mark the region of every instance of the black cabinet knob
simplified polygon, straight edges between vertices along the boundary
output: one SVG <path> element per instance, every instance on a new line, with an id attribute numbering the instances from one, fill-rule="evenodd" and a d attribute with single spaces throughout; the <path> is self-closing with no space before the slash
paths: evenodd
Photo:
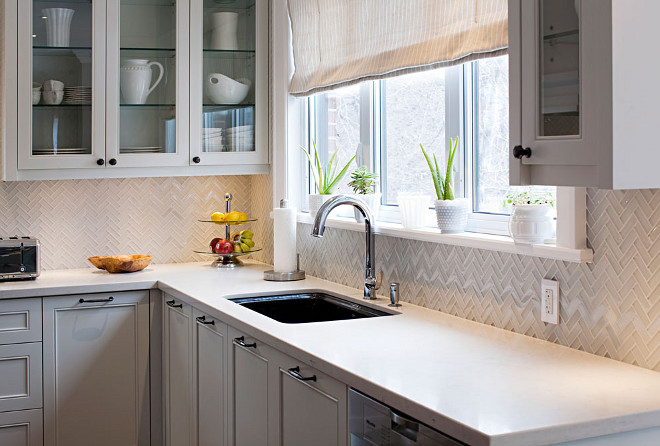
<path id="1" fill-rule="evenodd" d="M 522 145 L 518 145 L 513 148 L 513 154 L 514 158 L 518 159 L 522 159 L 524 157 L 528 158 L 530 157 L 532 152 L 530 148 L 525 148 L 524 149 Z"/>
<path id="2" fill-rule="evenodd" d="M 113 158 L 112 158 L 108 161 L 109 163 L 109 164 L 113 166 L 117 164 L 117 160 Z"/>
<path id="3" fill-rule="evenodd" d="M 192 158 L 192 161 L 197 164 L 201 162 L 201 161 L 200 157 L 196 156 Z"/>
<path id="4" fill-rule="evenodd" d="M 105 160 L 103 158 L 99 158 L 96 163 L 97 163 L 97 165 L 101 166 L 105 164 Z"/>

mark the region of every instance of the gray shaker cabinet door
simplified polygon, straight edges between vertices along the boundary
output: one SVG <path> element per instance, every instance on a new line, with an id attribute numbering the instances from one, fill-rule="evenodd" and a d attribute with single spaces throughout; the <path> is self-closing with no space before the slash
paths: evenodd
<path id="1" fill-rule="evenodd" d="M 231 340 L 230 375 L 230 386 L 232 391 L 231 404 L 232 420 L 231 445 L 236 446 L 267 446 L 269 432 L 268 419 L 269 368 L 268 347 L 253 338 L 243 335 L 236 330 L 230 329 L 229 335 Z"/>
<path id="2" fill-rule="evenodd" d="M 0 345 L 0 412 L 39 408 L 42 407 L 42 345 L 39 341 L 35 343 Z M 0 446 L 4 444 L 0 441 Z"/>
<path id="3" fill-rule="evenodd" d="M 32 410 L 26 410 L 0 413 L 0 445 L 5 446 L 43 446 L 42 413 L 41 409 L 34 409 Z"/>
<path id="4" fill-rule="evenodd" d="M 196 446 L 224 446 L 227 440 L 226 421 L 226 407 L 227 403 L 226 392 L 227 381 L 226 364 L 227 326 L 209 316 L 193 310 L 193 314 L 195 318 L 194 353 L 195 358 L 194 387 L 194 394 L 196 401 Z"/>
<path id="5" fill-rule="evenodd" d="M 192 329 L 193 325 L 192 310 L 190 306 L 165 294 L 164 317 L 164 359 L 165 413 L 165 426 L 166 446 L 190 446 L 192 442 L 193 411 L 192 388 Z"/>
<path id="6" fill-rule="evenodd" d="M 132 445 L 147 446 L 150 442 L 149 369 L 149 291 L 136 291 L 68 296 L 46 297 L 43 301 L 44 325 L 44 436 L 46 446 L 103 446 Z"/>

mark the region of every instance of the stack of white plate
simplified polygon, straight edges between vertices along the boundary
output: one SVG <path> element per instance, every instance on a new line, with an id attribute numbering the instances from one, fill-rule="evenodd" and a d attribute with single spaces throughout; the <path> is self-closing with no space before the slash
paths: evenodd
<path id="1" fill-rule="evenodd" d="M 63 104 L 81 105 L 92 104 L 92 88 L 84 86 L 77 86 L 75 87 L 64 87 Z"/>
<path id="2" fill-rule="evenodd" d="M 160 147 L 121 147 L 120 152 L 122 154 L 141 154 L 156 153 L 160 153 L 164 150 Z"/>
<path id="3" fill-rule="evenodd" d="M 202 128 L 202 138 L 203 150 L 206 152 L 220 152 L 225 150 L 225 146 L 223 142 L 223 128 Z"/>
<path id="4" fill-rule="evenodd" d="M 229 151 L 236 152 L 254 151 L 254 127 L 250 124 L 245 126 L 239 126 L 226 129 L 226 142 Z"/>
<path id="5" fill-rule="evenodd" d="M 34 156 L 35 155 L 71 155 L 88 154 L 90 153 L 89 149 L 83 148 L 60 148 L 56 149 L 50 148 L 33 148 L 32 152 Z"/>

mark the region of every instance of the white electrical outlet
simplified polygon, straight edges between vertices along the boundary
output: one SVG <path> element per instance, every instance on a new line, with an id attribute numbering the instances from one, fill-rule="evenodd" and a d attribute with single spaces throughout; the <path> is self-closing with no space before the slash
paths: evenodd
<path id="1" fill-rule="evenodd" d="M 557 280 L 542 279 L 541 288 L 541 320 L 546 323 L 555 324 L 559 324 L 559 284 Z"/>

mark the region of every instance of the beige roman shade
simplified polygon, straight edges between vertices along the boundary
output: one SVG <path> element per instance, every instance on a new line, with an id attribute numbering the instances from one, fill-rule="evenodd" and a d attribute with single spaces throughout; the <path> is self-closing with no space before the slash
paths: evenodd
<path id="1" fill-rule="evenodd" d="M 508 19 L 507 0 L 287 0 L 291 22 L 295 70 L 290 86 L 290 93 L 296 96 L 305 96 L 367 80 L 371 80 L 462 63 L 470 60 L 502 54 L 506 51 L 508 39 L 507 23 Z"/>

